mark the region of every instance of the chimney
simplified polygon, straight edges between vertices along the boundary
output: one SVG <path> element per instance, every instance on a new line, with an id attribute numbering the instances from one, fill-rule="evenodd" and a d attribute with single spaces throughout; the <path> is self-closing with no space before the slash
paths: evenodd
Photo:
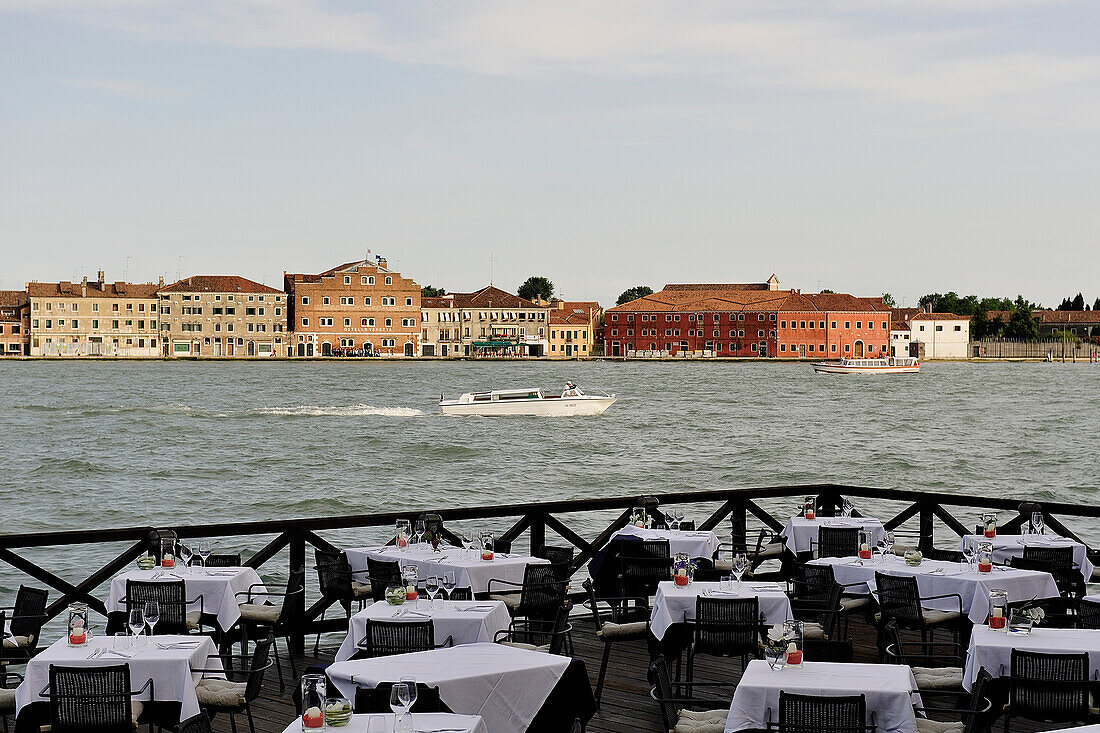
<path id="1" fill-rule="evenodd" d="M 387 268 L 387 259 L 378 255 L 377 260 L 378 266 L 382 268 Z"/>
<path id="2" fill-rule="evenodd" d="M 99 270 L 97 274 L 98 280 L 101 285 L 106 284 L 105 273 L 103 270 Z"/>
<path id="3" fill-rule="evenodd" d="M 82 282 L 81 293 L 82 297 L 87 297 L 87 288 L 88 280 L 87 276 L 83 276 Z"/>
<path id="4" fill-rule="evenodd" d="M 159 278 L 159 282 L 158 284 L 160 288 L 163 288 L 165 283 L 163 275 L 162 274 Z"/>

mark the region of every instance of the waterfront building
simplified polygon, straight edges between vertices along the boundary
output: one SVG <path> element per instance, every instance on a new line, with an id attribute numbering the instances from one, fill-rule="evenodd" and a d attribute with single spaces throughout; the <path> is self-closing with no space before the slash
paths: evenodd
<path id="1" fill-rule="evenodd" d="M 567 301 L 556 299 L 549 302 L 550 309 L 549 344 L 549 357 L 560 357 L 590 356 L 595 353 L 596 333 L 603 316 L 603 310 L 598 303 L 591 301 Z"/>
<path id="2" fill-rule="evenodd" d="M 376 256 L 365 260 L 346 263 L 318 274 L 300 274 L 284 273 L 284 289 L 288 298 L 288 315 L 293 345 L 292 356 L 328 355 L 347 352 L 375 355 L 415 357 L 420 354 L 421 288 L 414 281 L 389 268 L 386 258 Z"/>
<path id="3" fill-rule="evenodd" d="M 877 356 L 888 353 L 890 311 L 879 298 L 864 298 L 838 293 L 804 294 L 797 290 L 781 290 L 774 274 L 767 282 L 743 284 L 669 284 L 663 290 L 607 310 L 604 319 L 604 339 L 610 356 L 696 356 L 826 358 Z"/>
<path id="4" fill-rule="evenodd" d="M 1060 340 L 1088 339 L 1100 336 L 1100 311 L 1041 310 L 1034 313 L 1040 318 L 1040 338 Z"/>
<path id="5" fill-rule="evenodd" d="M 20 356 L 29 354 L 30 307 L 26 290 L 12 291 L 0 290 L 0 356 Z"/>
<path id="6" fill-rule="evenodd" d="M 105 273 L 99 270 L 97 282 L 90 282 L 86 277 L 79 283 L 68 282 L 48 283 L 31 282 L 26 286 L 30 310 L 30 332 L 29 353 L 33 356 L 91 356 L 154 357 L 158 355 L 158 321 L 156 292 L 164 284 L 144 283 L 106 282 Z"/>
<path id="7" fill-rule="evenodd" d="M 285 295 L 282 291 L 239 276 L 211 275 L 195 275 L 158 289 L 161 350 L 162 356 L 247 357 L 286 356 L 288 340 Z"/>
<path id="8" fill-rule="evenodd" d="M 537 304 L 490 285 L 470 293 L 454 293 L 438 298 L 425 298 L 421 309 L 423 350 L 424 356 L 545 356 L 548 352 L 548 337 L 551 306 Z"/>
<path id="9" fill-rule="evenodd" d="M 890 341 L 890 355 L 898 357 L 915 357 L 921 359 L 964 359 L 968 357 L 970 333 L 970 317 L 947 313 L 929 313 L 917 308 L 893 308 Z"/>

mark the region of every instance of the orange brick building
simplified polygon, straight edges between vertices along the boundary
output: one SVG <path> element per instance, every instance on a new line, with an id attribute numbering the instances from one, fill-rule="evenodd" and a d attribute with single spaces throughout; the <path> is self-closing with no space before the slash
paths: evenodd
<path id="1" fill-rule="evenodd" d="M 420 352 L 420 319 L 421 289 L 417 283 L 388 268 L 386 258 L 377 258 L 343 264 L 320 274 L 284 274 L 284 289 L 288 296 L 288 326 L 291 332 L 291 356 L 322 356 L 352 352 L 356 354 L 417 356 Z"/>

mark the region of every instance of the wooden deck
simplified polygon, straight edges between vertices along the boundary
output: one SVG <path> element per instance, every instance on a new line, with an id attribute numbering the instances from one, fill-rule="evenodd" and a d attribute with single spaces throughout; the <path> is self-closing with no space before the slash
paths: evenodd
<path id="1" fill-rule="evenodd" d="M 662 731 L 662 725 L 657 705 L 650 697 L 646 677 L 649 655 L 645 642 L 615 644 L 613 649 L 601 707 L 586 729 L 591 733 L 632 733 L 638 731 Z M 287 669 L 287 690 L 281 694 L 276 674 L 274 668 L 268 674 L 263 695 L 253 706 L 257 733 L 282 733 L 295 717 L 291 697 L 291 685 Z M 594 687 L 604 646 L 595 638 L 590 617 L 577 615 L 573 618 L 575 654 L 585 661 Z M 701 657 L 697 659 L 695 677 L 700 682 L 735 682 L 740 677 L 740 663 L 736 660 Z M 873 627 L 863 621 L 852 619 L 849 634 L 855 641 L 856 662 L 877 662 Z M 307 655 L 297 658 L 299 672 L 308 664 L 331 662 L 341 639 L 334 634 L 323 638 L 319 658 L 312 657 L 312 637 L 307 645 Z M 1061 725 L 1040 725 L 1024 721 L 1013 721 L 1012 730 L 1020 733 L 1061 729 Z M 219 733 L 230 733 L 229 719 L 223 716 L 214 721 L 214 729 Z M 248 730 L 243 715 L 238 722 L 241 733 Z"/>

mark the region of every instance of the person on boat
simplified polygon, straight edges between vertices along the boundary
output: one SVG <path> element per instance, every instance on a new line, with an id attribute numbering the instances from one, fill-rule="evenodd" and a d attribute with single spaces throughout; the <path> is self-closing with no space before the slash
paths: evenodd
<path id="1" fill-rule="evenodd" d="M 565 388 L 562 394 L 562 398 L 571 397 L 576 397 L 580 395 L 580 393 L 576 385 L 572 381 L 567 381 Z"/>

